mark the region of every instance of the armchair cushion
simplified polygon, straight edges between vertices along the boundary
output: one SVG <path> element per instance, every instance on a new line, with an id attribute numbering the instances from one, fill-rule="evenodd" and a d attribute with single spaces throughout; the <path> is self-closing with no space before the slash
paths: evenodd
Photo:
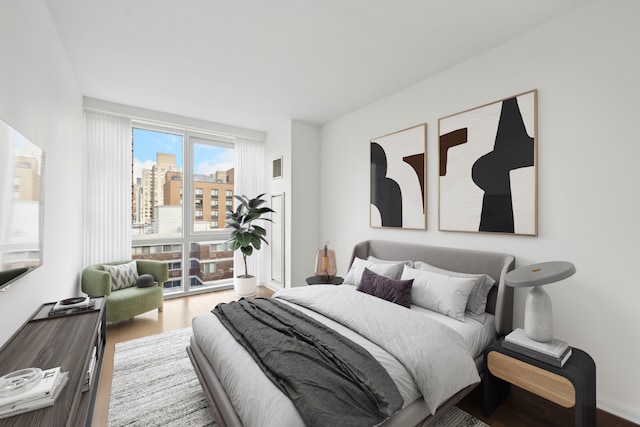
<path id="1" fill-rule="evenodd" d="M 109 273 L 111 280 L 111 290 L 114 291 L 134 286 L 139 276 L 136 261 L 132 261 L 127 263 L 116 265 L 102 265 L 103 269 Z"/>

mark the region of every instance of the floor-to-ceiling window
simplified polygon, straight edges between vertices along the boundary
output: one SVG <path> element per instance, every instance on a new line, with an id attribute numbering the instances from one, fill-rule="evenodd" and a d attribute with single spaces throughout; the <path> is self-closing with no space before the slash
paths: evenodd
<path id="1" fill-rule="evenodd" d="M 169 281 L 164 284 L 165 296 L 175 296 L 186 293 L 225 288 L 232 286 L 233 270 L 233 255 L 226 243 L 230 233 L 225 227 L 226 210 L 233 207 L 234 169 L 233 141 L 227 138 L 177 129 L 134 123 L 133 132 L 132 222 L 132 253 L 134 259 L 152 259 L 167 262 L 169 270 Z"/>

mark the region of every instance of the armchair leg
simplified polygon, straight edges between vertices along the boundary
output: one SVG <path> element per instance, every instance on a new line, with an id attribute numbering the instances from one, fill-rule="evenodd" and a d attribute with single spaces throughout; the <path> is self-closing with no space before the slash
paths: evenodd
<path id="1" fill-rule="evenodd" d="M 158 313 L 162 313 L 163 311 L 163 306 L 159 306 L 161 307 L 158 307 Z"/>

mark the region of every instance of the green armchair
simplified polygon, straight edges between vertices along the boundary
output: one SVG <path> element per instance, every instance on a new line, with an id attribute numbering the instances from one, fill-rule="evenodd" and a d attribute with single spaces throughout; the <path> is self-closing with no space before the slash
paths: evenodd
<path id="1" fill-rule="evenodd" d="M 111 262 L 88 266 L 82 271 L 81 285 L 82 291 L 91 297 L 106 296 L 106 320 L 110 322 L 126 320 L 138 315 L 157 308 L 159 313 L 163 310 L 163 283 L 168 280 L 168 264 L 159 261 L 149 260 L 136 260 L 138 275 L 151 274 L 154 278 L 158 285 L 147 287 L 140 287 L 134 286 L 113 291 L 111 289 L 111 275 L 103 269 L 101 265 L 117 265 L 131 262 L 125 261 Z"/>

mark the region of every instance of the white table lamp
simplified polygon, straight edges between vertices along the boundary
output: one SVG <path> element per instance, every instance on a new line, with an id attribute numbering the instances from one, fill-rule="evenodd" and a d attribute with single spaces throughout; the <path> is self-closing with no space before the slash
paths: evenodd
<path id="1" fill-rule="evenodd" d="M 547 292 L 543 289 L 542 285 L 556 282 L 572 276 L 576 271 L 575 267 L 572 263 L 564 261 L 554 261 L 530 265 L 513 270 L 505 275 L 505 284 L 514 287 L 533 287 L 526 296 L 524 327 L 525 334 L 531 339 L 540 342 L 550 342 L 553 338 L 553 324 L 551 300 Z"/>

